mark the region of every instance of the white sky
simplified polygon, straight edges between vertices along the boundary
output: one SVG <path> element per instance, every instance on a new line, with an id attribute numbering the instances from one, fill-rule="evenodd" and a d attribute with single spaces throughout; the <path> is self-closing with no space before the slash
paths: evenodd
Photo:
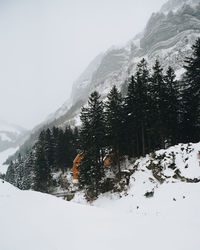
<path id="1" fill-rule="evenodd" d="M 76 79 L 94 57 L 102 51 L 108 49 L 111 45 L 125 43 L 143 29 L 148 19 L 153 11 L 158 11 L 162 4 L 167 0 L 0 0 L 0 118 L 18 124 L 27 128 L 31 128 L 39 123 L 43 120 L 51 113 L 61 106 L 68 98 L 71 92 L 71 86 Z"/>

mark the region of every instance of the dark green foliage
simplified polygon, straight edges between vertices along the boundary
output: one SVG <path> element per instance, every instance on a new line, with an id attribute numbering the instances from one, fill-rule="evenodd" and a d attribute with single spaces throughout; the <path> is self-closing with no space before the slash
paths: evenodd
<path id="1" fill-rule="evenodd" d="M 186 71 L 185 76 L 183 80 L 184 84 L 184 89 L 182 97 L 183 109 L 182 131 L 183 137 L 182 136 L 183 142 L 189 142 L 187 141 L 196 142 L 199 140 L 200 117 L 200 37 L 195 43 L 192 48 L 193 52 L 192 57 L 188 58 L 187 58 L 185 67 Z"/>
<path id="2" fill-rule="evenodd" d="M 100 184 L 102 179 L 104 175 L 103 161 L 105 154 L 104 150 L 105 144 L 105 119 L 103 109 L 103 103 L 100 99 L 98 92 L 93 92 L 89 98 L 88 103 L 88 107 L 83 107 L 81 112 L 81 116 L 82 126 L 80 133 L 80 139 L 81 149 L 83 153 L 84 157 L 81 163 L 79 168 L 80 172 L 80 176 L 79 181 L 81 187 L 86 187 L 88 190 L 92 189 L 95 195 L 98 195 L 100 188 Z"/>
<path id="3" fill-rule="evenodd" d="M 154 138 L 153 143 L 153 148 L 159 148 L 160 146 L 163 148 L 165 147 L 165 143 L 164 143 L 167 139 L 166 122 L 166 118 L 169 111 L 167 105 L 167 87 L 164 81 L 163 70 L 159 62 L 159 61 L 156 60 L 155 64 L 153 67 L 153 72 L 151 77 L 150 86 L 149 90 L 150 88 L 151 104 L 152 102 L 151 109 L 151 115 L 152 113 L 151 122 L 152 131 L 153 137 L 157 139 L 155 140 Z"/>
<path id="4" fill-rule="evenodd" d="M 107 97 L 107 101 L 105 105 L 106 107 L 105 111 L 106 123 L 107 146 L 115 159 L 114 163 L 115 162 L 117 163 L 119 171 L 120 171 L 120 156 L 122 156 L 123 152 L 123 148 L 124 144 L 123 139 L 124 141 L 124 132 L 123 128 L 124 124 L 123 109 L 123 101 L 122 97 L 120 93 L 114 85 Z"/>
<path id="5" fill-rule="evenodd" d="M 54 127 L 51 131 L 50 129 L 44 130 L 40 134 L 38 140 L 34 146 L 23 157 L 19 155 L 16 161 L 10 163 L 5 179 L 14 185 L 21 189 L 28 189 L 32 188 L 35 190 L 45 192 L 50 192 L 52 185 L 53 187 L 52 176 L 53 173 L 59 170 L 65 171 L 72 168 L 72 163 L 77 153 L 76 149 L 77 147 L 78 133 L 77 129 L 73 130 L 69 127 L 64 130 Z"/>
<path id="6" fill-rule="evenodd" d="M 124 138 L 126 146 L 126 154 L 128 154 L 130 156 L 136 155 L 135 149 L 136 139 L 135 130 L 136 132 L 136 127 L 135 120 L 136 122 L 135 115 L 135 107 L 136 103 L 135 99 L 136 93 L 136 82 L 134 76 L 132 76 L 129 80 L 128 91 L 127 96 L 125 100 L 125 105 L 124 109 L 125 117 L 125 138 Z"/>
<path id="7" fill-rule="evenodd" d="M 169 67 L 164 77 L 164 81 L 167 89 L 166 98 L 167 109 L 165 123 L 166 121 L 166 135 L 168 142 L 172 145 L 173 145 L 179 142 L 180 136 L 180 108 L 181 110 L 180 103 L 180 89 L 178 81 L 175 79 L 176 77 L 175 73 L 173 69 L 174 68 Z"/>
<path id="8" fill-rule="evenodd" d="M 149 109 L 150 105 L 148 93 L 149 73 L 146 62 L 144 59 L 137 65 L 137 71 L 134 78 L 132 75 L 128 88 L 128 91 L 126 99 L 125 111 L 126 115 L 126 127 L 127 137 L 126 135 L 127 141 L 127 145 L 131 145 L 134 150 L 127 152 L 131 156 L 135 156 L 144 155 L 147 149 L 147 133 L 150 115 Z"/>

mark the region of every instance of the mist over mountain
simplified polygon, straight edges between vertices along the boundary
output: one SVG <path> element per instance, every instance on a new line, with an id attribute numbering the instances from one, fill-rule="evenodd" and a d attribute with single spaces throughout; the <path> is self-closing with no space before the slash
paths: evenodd
<path id="1" fill-rule="evenodd" d="M 113 46 L 106 51 L 96 56 L 86 68 L 86 69 L 73 84 L 71 96 L 57 111 L 49 115 L 47 119 L 33 129 L 30 137 L 21 148 L 21 153 L 25 152 L 28 148 L 32 147 L 37 139 L 39 134 L 42 129 L 51 128 L 54 126 L 64 128 L 68 125 L 72 126 L 80 126 L 80 120 L 79 116 L 81 107 L 86 104 L 89 94 L 95 90 L 100 92 L 103 100 L 115 83 L 119 90 L 126 89 L 127 85 L 126 81 L 128 77 L 135 73 L 136 67 L 143 57 L 146 59 L 150 67 L 154 64 L 156 59 L 158 59 L 165 71 L 170 65 L 175 69 L 177 77 L 180 78 L 183 73 L 183 66 L 185 58 L 191 54 L 191 47 L 195 41 L 200 35 L 200 0 L 171 0 L 164 4 L 159 12 L 153 13 L 148 21 L 144 30 L 129 41 L 123 46 Z"/>
<path id="2" fill-rule="evenodd" d="M 9 148 L 14 148 L 21 145 L 26 139 L 28 135 L 28 131 L 20 126 L 6 122 L 7 121 L 0 120 L 0 152 L 1 152 L 8 149 Z"/>
<path id="3" fill-rule="evenodd" d="M 165 71 L 171 65 L 175 70 L 178 77 L 183 73 L 181 69 L 184 63 L 185 58 L 191 54 L 191 46 L 200 34 L 200 0 L 171 0 L 164 4 L 159 13 L 153 13 L 146 26 L 143 32 L 121 47 L 113 46 L 105 52 L 94 59 L 82 74 L 74 83 L 70 99 L 46 121 L 47 123 L 54 120 L 54 124 L 58 126 L 64 126 L 68 123 L 72 125 L 79 125 L 78 115 L 81 107 L 86 101 L 89 94 L 95 90 L 99 91 L 103 99 L 114 84 L 120 89 L 124 86 L 127 78 L 134 73 L 138 62 L 143 58 L 147 60 L 150 66 L 152 66 L 157 58 L 160 62 Z"/>

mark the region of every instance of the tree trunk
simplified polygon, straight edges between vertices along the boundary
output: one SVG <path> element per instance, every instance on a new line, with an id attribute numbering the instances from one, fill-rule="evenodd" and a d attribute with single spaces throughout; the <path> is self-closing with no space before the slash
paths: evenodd
<path id="1" fill-rule="evenodd" d="M 139 143 L 138 132 L 136 136 L 136 140 L 137 148 L 136 146 L 137 150 L 137 158 L 139 155 Z"/>
<path id="2" fill-rule="evenodd" d="M 144 125 L 143 121 L 141 125 L 142 139 L 142 155 L 145 156 L 145 143 L 144 130 Z"/>

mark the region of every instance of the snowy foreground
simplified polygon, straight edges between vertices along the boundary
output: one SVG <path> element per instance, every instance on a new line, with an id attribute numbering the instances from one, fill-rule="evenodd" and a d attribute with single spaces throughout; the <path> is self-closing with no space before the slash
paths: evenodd
<path id="1" fill-rule="evenodd" d="M 72 202 L 67 202 L 58 198 L 48 195 L 31 191 L 21 191 L 9 184 L 0 180 L 0 250 L 60 250 L 64 249 L 103 250 L 133 249 L 146 250 L 146 249 L 163 250 L 198 250 L 200 245 L 200 239 L 199 235 L 200 225 L 200 202 L 199 198 L 200 188 L 200 184 L 188 184 L 184 183 L 172 184 L 164 184 L 155 195 L 153 198 L 144 200 L 143 204 L 146 208 L 136 208 L 128 213 L 120 211 L 120 203 L 123 203 L 123 198 L 117 202 L 113 203 L 114 207 L 105 209 L 96 207 L 76 204 Z M 176 195 L 176 202 L 172 199 Z M 119 210 L 115 209 L 118 204 Z"/>
<path id="2" fill-rule="evenodd" d="M 200 227 L 200 182 L 196 183 L 189 183 L 195 178 L 199 179 L 200 175 L 200 169 L 198 155 L 200 148 L 200 143 L 196 144 L 180 144 L 165 150 L 158 150 L 154 156 L 149 155 L 134 162 L 127 162 L 124 167 L 128 170 L 138 168 L 131 176 L 129 188 L 121 193 L 115 193 L 109 192 L 100 196 L 96 201 L 91 204 L 86 203 L 81 192 L 77 192 L 72 202 L 68 202 L 54 196 L 32 191 L 21 191 L 9 184 L 0 180 L 0 250 L 93 250 L 121 250 L 125 249 L 142 250 L 200 250 L 200 239 L 199 235 Z M 158 173 L 163 182 L 160 182 L 153 173 L 153 170 L 149 166 L 153 164 L 157 166 L 162 170 Z M 154 191 L 153 197 L 147 198 L 143 194 Z M 179 178 L 174 177 L 176 173 L 179 173 Z"/>

